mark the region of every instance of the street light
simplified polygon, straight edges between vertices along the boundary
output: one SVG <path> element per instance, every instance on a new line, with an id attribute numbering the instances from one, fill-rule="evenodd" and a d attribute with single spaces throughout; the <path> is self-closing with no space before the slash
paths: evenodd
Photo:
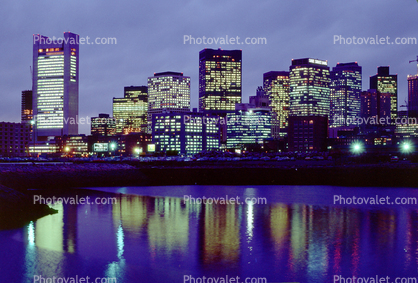
<path id="1" fill-rule="evenodd" d="M 351 149 L 352 153 L 357 154 L 361 154 L 359 153 L 363 152 L 364 148 L 362 143 L 360 142 L 355 142 L 351 145 Z"/>
<path id="2" fill-rule="evenodd" d="M 401 149 L 400 147 L 402 153 L 409 153 L 413 151 L 413 147 L 412 143 L 408 141 L 404 141 L 401 145 Z"/>

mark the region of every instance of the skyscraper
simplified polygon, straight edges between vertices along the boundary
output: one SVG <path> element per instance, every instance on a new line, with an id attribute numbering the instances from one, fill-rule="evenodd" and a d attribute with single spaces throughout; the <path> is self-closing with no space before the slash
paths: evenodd
<path id="1" fill-rule="evenodd" d="M 418 74 L 416 75 L 408 75 L 407 79 L 408 83 L 408 116 L 418 118 Z"/>
<path id="2" fill-rule="evenodd" d="M 305 152 L 308 151 L 323 151 L 326 147 L 328 117 L 330 110 L 330 73 L 327 65 L 327 61 L 308 58 L 292 60 L 289 77 L 290 85 L 290 101 L 289 124 L 288 132 L 289 138 L 289 150 Z"/>
<path id="3" fill-rule="evenodd" d="M 292 60 L 292 64 L 290 67 L 290 73 L 289 77 L 290 83 L 290 116 L 329 116 L 330 104 L 330 75 L 329 68 L 327 65 L 327 61 L 308 58 Z"/>
<path id="4" fill-rule="evenodd" d="M 24 90 L 23 92 L 22 90 L 21 109 L 21 122 L 30 124 L 33 118 L 33 111 L 32 90 Z"/>
<path id="5" fill-rule="evenodd" d="M 391 114 L 390 112 L 391 120 L 391 125 L 395 125 L 398 112 L 397 85 L 397 75 L 390 75 L 389 70 L 389 66 L 378 67 L 378 73 L 375 75 L 370 77 L 370 89 L 376 89 L 379 94 L 384 93 L 390 93 L 391 109 Z"/>
<path id="6" fill-rule="evenodd" d="M 350 121 L 354 122 L 358 118 L 360 117 L 360 94 L 362 90 L 362 67 L 357 64 L 357 62 L 352 62 L 350 63 L 337 63 L 336 67 L 334 67 L 330 73 L 331 80 L 330 93 L 330 126 L 333 127 L 349 126 Z"/>
<path id="7" fill-rule="evenodd" d="M 183 73 L 175 72 L 162 72 L 160 73 L 154 73 L 154 76 L 148 78 L 148 130 L 151 134 L 152 126 L 152 115 L 162 113 L 167 111 L 178 112 L 190 112 L 190 77 L 186 76 L 183 76 Z"/>
<path id="8" fill-rule="evenodd" d="M 273 139 L 278 139 L 287 135 L 288 120 L 289 112 L 290 87 L 289 82 L 289 72 L 281 71 L 271 71 L 263 74 L 263 79 L 264 89 L 268 98 L 269 96 L 270 105 L 269 105 L 272 109 L 272 135 Z"/>
<path id="9" fill-rule="evenodd" d="M 113 116 L 116 121 L 116 132 L 119 134 L 128 134 L 132 132 L 146 132 L 147 130 L 148 99 L 148 86 L 131 86 L 127 87 L 124 87 L 124 98 L 113 98 Z"/>
<path id="10" fill-rule="evenodd" d="M 68 32 L 64 32 L 64 37 L 53 40 L 47 37 L 38 34 L 33 36 L 33 108 L 35 137 L 36 141 L 47 141 L 49 136 L 74 135 L 78 134 L 78 113 L 79 95 L 78 91 L 79 85 L 79 52 L 78 35 Z"/>
<path id="11" fill-rule="evenodd" d="M 241 103 L 242 87 L 241 88 L 242 76 L 242 51 L 240 50 L 202 49 L 199 54 L 199 111 L 208 110 L 219 112 L 222 111 L 235 111 L 235 103 Z"/>

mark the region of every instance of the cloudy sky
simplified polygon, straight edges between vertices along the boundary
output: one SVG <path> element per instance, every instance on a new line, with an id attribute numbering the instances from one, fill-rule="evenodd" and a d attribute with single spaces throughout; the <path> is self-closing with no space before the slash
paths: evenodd
<path id="1" fill-rule="evenodd" d="M 368 44 L 334 44 L 334 37 L 389 37 L 391 43 L 397 38 L 418 38 L 418 4 L 416 0 L 272 0 L 248 1 L 244 0 L 168 1 L 49 0 L 2 0 L 0 11 L 0 49 L 0 121 L 20 122 L 21 90 L 31 89 L 32 35 L 37 33 L 51 37 L 62 37 L 64 31 L 70 31 L 91 39 L 98 38 L 116 38 L 117 44 L 101 45 L 93 44 L 80 46 L 80 116 L 95 116 L 99 113 L 112 113 L 112 97 L 123 97 L 123 87 L 133 85 L 147 85 L 147 77 L 152 76 L 154 72 L 177 71 L 191 77 L 192 107 L 197 107 L 198 89 L 198 53 L 204 48 L 243 49 L 243 102 L 247 102 L 250 95 L 254 95 L 257 86 L 262 84 L 262 73 L 273 70 L 288 70 L 292 59 L 309 57 L 327 60 L 331 68 L 338 62 L 348 62 L 357 61 L 363 68 L 363 89 L 369 89 L 369 76 L 375 75 L 377 66 L 389 65 L 392 73 L 398 73 L 400 105 L 404 104 L 407 94 L 406 75 L 416 73 L 416 63 L 408 63 L 418 55 L 418 44 L 399 45 L 395 44 L 374 45 Z M 222 45 L 184 44 L 184 35 L 195 37 L 240 37 L 242 41 L 247 37 L 265 37 L 268 44 L 250 45 Z M 89 126 L 80 126 L 80 133 L 89 134 Z"/>

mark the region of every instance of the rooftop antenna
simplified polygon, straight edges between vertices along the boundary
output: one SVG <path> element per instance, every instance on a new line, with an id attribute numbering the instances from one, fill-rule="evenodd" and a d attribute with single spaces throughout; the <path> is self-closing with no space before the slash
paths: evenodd
<path id="1" fill-rule="evenodd" d="M 412 60 L 408 62 L 410 63 L 415 62 L 417 62 L 417 75 L 418 73 L 418 55 L 416 60 Z"/>

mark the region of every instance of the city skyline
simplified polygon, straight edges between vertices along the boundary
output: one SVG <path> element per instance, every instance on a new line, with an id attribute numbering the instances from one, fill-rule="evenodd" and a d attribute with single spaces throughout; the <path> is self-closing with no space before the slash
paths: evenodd
<path id="1" fill-rule="evenodd" d="M 19 121 L 20 94 L 22 90 L 30 89 L 31 79 L 29 67 L 31 63 L 30 53 L 31 35 L 37 33 L 59 37 L 65 31 L 72 31 L 83 37 L 113 37 L 117 39 L 117 45 L 80 45 L 80 116 L 94 117 L 101 113 L 111 113 L 111 98 L 122 96 L 124 86 L 137 85 L 146 85 L 148 77 L 155 72 L 173 70 L 180 71 L 191 77 L 191 107 L 198 107 L 198 52 L 204 48 L 243 49 L 242 97 L 244 102 L 248 101 L 248 97 L 255 94 L 256 87 L 262 84 L 262 73 L 278 70 L 287 70 L 292 58 L 318 58 L 328 60 L 328 66 L 334 66 L 339 62 L 358 62 L 363 68 L 363 81 L 367 82 L 370 76 L 375 75 L 377 66 L 390 66 L 391 73 L 398 74 L 400 105 L 407 99 L 407 74 L 416 74 L 416 65 L 408 63 L 418 54 L 417 45 L 353 45 L 333 44 L 334 35 L 364 37 L 389 37 L 393 40 L 397 37 L 414 37 L 415 10 L 418 6 L 414 0 L 397 3 L 382 3 L 375 1 L 354 1 L 331 8 L 326 6 L 329 1 L 319 1 L 312 5 L 301 6 L 292 2 L 241 3 L 237 13 L 231 14 L 227 25 L 218 21 L 237 4 L 232 2 L 225 5 L 225 11 L 218 12 L 218 2 L 195 4 L 191 3 L 176 8 L 178 13 L 170 14 L 174 4 L 168 3 L 157 12 L 157 4 L 110 4 L 105 7 L 101 3 L 92 2 L 84 7 L 86 11 L 80 12 L 75 7 L 81 3 L 66 4 L 64 9 L 57 3 L 53 3 L 48 7 L 54 12 L 39 21 L 30 16 L 41 9 L 30 3 L 16 14 L 6 1 L 2 14 L 7 24 L 13 19 L 14 23 L 1 32 L 4 39 L 0 44 L 3 50 L 12 50 L 18 57 L 6 52 L 0 56 L 3 63 L 0 71 L 2 75 L 1 91 L 4 99 L 0 111 L 0 121 Z M 183 44 L 184 35 L 199 37 L 265 37 L 268 44 L 260 45 Z M 408 23 L 402 23 L 388 18 L 388 14 L 400 14 L 409 19 Z M 372 19 L 382 24 L 374 26 L 367 15 L 373 12 L 378 2 L 380 12 Z M 130 20 L 139 9 L 149 12 L 136 23 Z M 116 10 L 110 22 L 98 11 Z M 83 20 L 75 23 L 72 15 L 77 12 L 82 19 L 85 12 L 90 15 Z M 294 24 L 282 27 L 270 23 L 278 23 L 283 21 Z M 167 27 L 167 21 L 179 22 L 176 28 Z M 80 125 L 80 133 L 89 133 L 89 127 Z M 293 15 L 297 15 L 305 20 L 296 23 Z M 98 21 L 88 26 L 87 18 Z M 319 13 L 326 15 L 317 19 Z M 348 19 L 354 24 L 346 25 Z M 168 15 L 168 20 L 162 20 Z M 111 27 L 117 23 L 116 28 Z"/>

